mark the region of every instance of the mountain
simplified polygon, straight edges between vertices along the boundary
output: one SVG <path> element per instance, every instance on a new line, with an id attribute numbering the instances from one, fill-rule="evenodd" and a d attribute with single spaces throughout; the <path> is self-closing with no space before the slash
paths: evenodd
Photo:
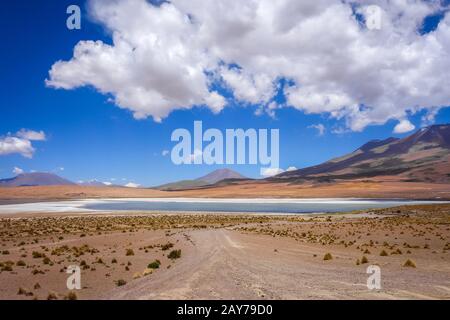
<path id="1" fill-rule="evenodd" d="M 318 165 L 284 173 L 268 179 L 273 181 L 282 180 L 300 181 L 309 180 L 328 181 L 338 179 L 382 178 L 392 180 L 438 182 L 446 183 L 450 181 L 450 125 L 435 125 L 421 129 L 413 134 L 402 139 L 390 138 L 383 140 L 372 140 L 351 153 L 328 161 Z"/>
<path id="2" fill-rule="evenodd" d="M 165 184 L 158 187 L 156 189 L 170 191 L 188 189 L 198 188 L 203 187 L 210 186 L 225 180 L 248 179 L 239 173 L 229 169 L 218 169 L 206 175 L 201 177 L 194 180 L 184 180 L 172 183 Z"/>
<path id="3" fill-rule="evenodd" d="M 41 173 L 37 172 L 35 173 L 26 173 L 20 174 L 15 177 L 7 179 L 0 179 L 0 187 L 6 187 L 27 186 L 38 186 L 61 185 L 75 185 L 75 183 L 60 177 L 54 174 L 50 173 Z"/>
<path id="4" fill-rule="evenodd" d="M 219 169 L 197 179 L 195 180 L 198 181 L 203 181 L 208 183 L 209 184 L 214 184 L 220 181 L 227 179 L 245 179 L 247 178 L 243 176 L 237 172 L 226 168 L 224 169 Z"/>
<path id="5" fill-rule="evenodd" d="M 94 179 L 94 180 L 85 181 L 83 182 L 79 182 L 78 185 L 83 186 L 101 187 L 104 187 L 111 186 L 111 184 L 108 184 Z"/>

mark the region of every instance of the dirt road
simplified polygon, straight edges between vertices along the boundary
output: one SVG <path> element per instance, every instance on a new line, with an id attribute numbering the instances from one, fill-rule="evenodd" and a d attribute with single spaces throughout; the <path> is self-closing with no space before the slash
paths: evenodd
<path id="1" fill-rule="evenodd" d="M 323 256 L 330 248 L 322 248 L 296 242 L 290 239 L 276 238 L 261 235 L 247 234 L 225 229 L 192 230 L 183 234 L 187 239 L 182 258 L 169 269 L 161 270 L 150 276 L 139 279 L 105 294 L 105 299 L 346 299 L 357 299 L 370 298 L 374 299 L 407 298 L 431 299 L 436 298 L 450 298 L 450 288 L 449 267 L 445 272 L 434 270 L 432 265 L 419 269 L 407 269 L 399 267 L 394 263 L 381 264 L 382 274 L 382 290 L 370 291 L 366 285 L 367 278 L 366 269 L 368 265 L 354 265 L 355 257 L 344 250 L 333 249 L 334 259 L 330 261 L 323 261 Z"/>

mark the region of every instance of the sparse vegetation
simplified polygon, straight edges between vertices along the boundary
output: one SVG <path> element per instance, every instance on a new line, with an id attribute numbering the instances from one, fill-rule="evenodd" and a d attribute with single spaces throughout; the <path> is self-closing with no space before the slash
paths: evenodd
<path id="1" fill-rule="evenodd" d="M 127 284 L 127 282 L 125 280 L 121 279 L 120 279 L 116 281 L 116 285 L 119 286 L 123 286 Z"/>
<path id="2" fill-rule="evenodd" d="M 403 266 L 406 267 L 416 268 L 416 264 L 412 261 L 413 260 L 407 259 L 405 263 L 404 262 Z"/>
<path id="3" fill-rule="evenodd" d="M 57 300 L 58 298 L 56 293 L 52 292 L 50 292 L 47 297 L 47 300 Z"/>
<path id="4" fill-rule="evenodd" d="M 71 291 L 63 298 L 66 300 L 78 300 L 77 294 L 73 291 Z"/>
<path id="5" fill-rule="evenodd" d="M 332 260 L 333 258 L 334 257 L 330 254 L 332 253 L 326 253 L 323 258 L 323 260 Z"/>
<path id="6" fill-rule="evenodd" d="M 160 267 L 161 263 L 159 260 L 156 260 L 154 261 L 149 264 L 148 263 L 148 268 L 151 269 L 158 269 Z"/>
<path id="7" fill-rule="evenodd" d="M 181 256 L 181 249 L 177 249 L 179 250 L 173 250 L 169 253 L 168 258 L 173 260 L 176 259 L 180 258 Z"/>

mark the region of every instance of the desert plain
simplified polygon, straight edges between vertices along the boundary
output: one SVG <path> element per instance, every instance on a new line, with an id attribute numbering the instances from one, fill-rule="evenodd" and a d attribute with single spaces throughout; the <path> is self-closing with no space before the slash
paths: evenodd
<path id="1" fill-rule="evenodd" d="M 133 212 L 9 214 L 0 216 L 0 299 L 48 299 L 52 300 L 73 299 L 450 299 L 450 205 L 422 205 L 370 210 L 328 215 L 278 215 L 210 213 L 151 213 Z M 66 284 L 68 277 L 67 268 L 73 264 L 81 268 L 81 289 L 68 290 Z M 381 289 L 371 290 L 367 287 L 368 265 L 378 265 L 381 271 Z"/>

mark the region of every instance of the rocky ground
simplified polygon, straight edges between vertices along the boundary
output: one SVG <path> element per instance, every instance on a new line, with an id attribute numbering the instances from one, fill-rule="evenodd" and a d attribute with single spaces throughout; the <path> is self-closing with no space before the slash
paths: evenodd
<path id="1" fill-rule="evenodd" d="M 223 214 L 144 214 L 140 213 L 114 214 L 17 215 L 0 219 L 0 299 L 328 299 L 450 299 L 450 205 L 428 205 L 332 215 L 295 215 L 274 216 Z M 67 290 L 67 267 L 77 264 L 81 269 L 82 290 Z M 366 285 L 368 275 L 365 271 L 369 265 L 378 265 L 381 269 L 381 290 L 369 290 Z"/>

